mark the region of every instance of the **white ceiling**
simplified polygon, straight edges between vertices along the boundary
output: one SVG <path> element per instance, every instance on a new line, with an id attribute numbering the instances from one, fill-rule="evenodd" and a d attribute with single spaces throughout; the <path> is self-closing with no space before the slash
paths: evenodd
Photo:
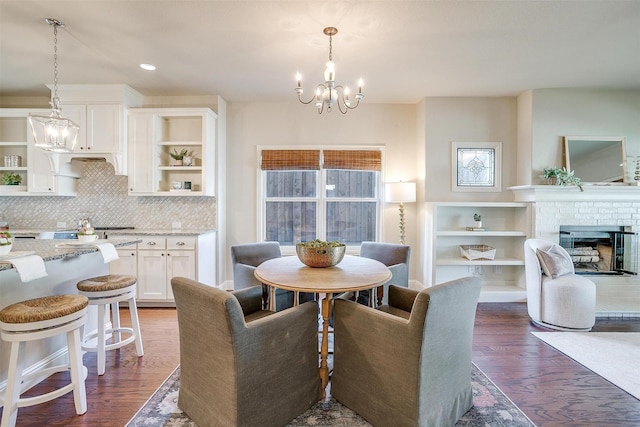
<path id="1" fill-rule="evenodd" d="M 582 87 L 640 89 L 640 0 L 523 0 L 323 1 L 281 0 L 277 1 L 101 0 L 0 0 L 0 96 L 49 95 L 44 84 L 53 82 L 53 29 L 43 21 L 48 17 L 63 20 L 67 26 L 58 33 L 59 84 L 126 83 L 145 95 L 220 95 L 230 101 L 286 101 L 294 98 L 295 72 L 301 72 L 307 96 L 313 92 L 311 85 L 319 84 L 328 54 L 328 37 L 322 34 L 323 27 L 334 26 L 340 31 L 333 39 L 333 57 L 337 67 L 337 82 L 354 87 L 359 77 L 365 79 L 365 102 L 413 103 L 426 96 L 510 96 L 535 88 Z M 137 68 L 140 62 L 154 63 L 158 69 L 153 73 Z"/>

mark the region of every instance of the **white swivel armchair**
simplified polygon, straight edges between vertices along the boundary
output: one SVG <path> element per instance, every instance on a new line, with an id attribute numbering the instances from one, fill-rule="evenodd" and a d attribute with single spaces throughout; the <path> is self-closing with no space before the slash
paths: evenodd
<path id="1" fill-rule="evenodd" d="M 565 249 L 552 242 L 539 239 L 529 239 L 524 242 L 525 273 L 528 313 L 534 323 L 550 329 L 569 331 L 587 331 L 591 329 L 595 322 L 596 290 L 595 284 L 584 276 L 576 275 L 571 259 Z"/>

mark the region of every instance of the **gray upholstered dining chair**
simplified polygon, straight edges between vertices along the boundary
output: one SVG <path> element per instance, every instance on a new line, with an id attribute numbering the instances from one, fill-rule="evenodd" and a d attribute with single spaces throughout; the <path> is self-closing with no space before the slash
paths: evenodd
<path id="1" fill-rule="evenodd" d="M 208 286 L 186 278 L 174 277 L 171 282 L 176 304 L 179 328 L 181 381 L 177 405 L 199 426 L 247 426 L 251 425 L 270 426 L 282 426 L 314 405 L 321 398 L 320 379 L 318 373 L 318 354 L 317 331 L 318 305 L 312 301 L 277 313 L 261 309 L 262 291 L 257 287 L 231 292 Z"/>
<path id="2" fill-rule="evenodd" d="M 260 286 L 263 290 L 263 303 L 266 308 L 268 293 L 266 287 L 255 278 L 254 274 L 256 267 L 265 261 L 275 258 L 279 258 L 281 254 L 280 246 L 278 242 L 258 242 L 254 243 L 239 244 L 231 246 L 231 257 L 233 268 L 233 273 L 234 289 L 237 290 L 255 286 Z M 294 302 L 294 293 L 283 289 L 276 289 L 276 311 L 292 307 Z M 313 294 L 300 294 L 299 299 L 300 303 L 315 299 Z"/>
<path id="3" fill-rule="evenodd" d="M 417 291 L 396 286 L 389 287 L 389 304 L 374 309 L 347 299 L 335 298 L 334 353 L 334 368 L 330 392 L 337 400 L 353 410 L 375 426 L 451 426 L 472 407 L 471 366 L 472 340 L 476 309 L 482 281 L 477 277 L 467 277 Z"/>
<path id="4" fill-rule="evenodd" d="M 411 247 L 407 245 L 377 242 L 370 242 L 366 241 L 361 243 L 360 255 L 384 263 L 391 271 L 392 277 L 385 285 L 378 288 L 376 293 L 377 305 L 388 303 L 388 289 L 391 284 L 404 287 L 408 287 L 409 264 L 411 251 Z M 365 305 L 369 305 L 369 291 L 361 291 L 358 300 Z"/>

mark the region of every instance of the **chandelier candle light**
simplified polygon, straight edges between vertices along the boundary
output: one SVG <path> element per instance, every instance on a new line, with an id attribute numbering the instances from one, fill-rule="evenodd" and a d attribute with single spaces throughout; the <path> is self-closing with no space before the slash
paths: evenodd
<path id="1" fill-rule="evenodd" d="M 416 183 L 410 182 L 389 182 L 385 184 L 385 201 L 388 203 L 399 203 L 399 207 L 400 223 L 399 227 L 400 231 L 400 243 L 404 245 L 405 243 L 405 222 L 404 203 L 416 202 Z"/>
<path id="2" fill-rule="evenodd" d="M 340 85 L 336 85 L 335 78 L 336 74 L 335 69 L 335 64 L 332 59 L 332 37 L 339 31 L 334 27 L 325 27 L 323 33 L 329 37 L 329 60 L 326 64 L 324 75 L 325 82 L 317 85 L 314 96 L 307 101 L 302 100 L 303 91 L 300 72 L 296 74 L 297 86 L 295 89 L 300 102 L 306 105 L 315 102 L 319 114 L 323 113 L 326 104 L 327 113 L 331 111 L 333 106 L 336 104 L 342 114 L 346 114 L 348 110 L 357 108 L 364 95 L 362 92 L 363 81 L 361 78 L 358 83 L 358 92 L 352 96 L 355 98 L 355 105 L 352 105 L 351 94 L 349 88 Z"/>
<path id="3" fill-rule="evenodd" d="M 49 116 L 29 115 L 28 119 L 31 127 L 36 147 L 49 151 L 63 153 L 72 151 L 76 143 L 79 131 L 79 126 L 71 120 L 61 116 L 61 110 L 57 90 L 58 73 L 57 66 L 57 33 L 58 27 L 64 27 L 65 23 L 53 18 L 46 18 L 44 22 L 53 27 L 54 37 L 54 90 L 51 103 L 52 111 Z"/>

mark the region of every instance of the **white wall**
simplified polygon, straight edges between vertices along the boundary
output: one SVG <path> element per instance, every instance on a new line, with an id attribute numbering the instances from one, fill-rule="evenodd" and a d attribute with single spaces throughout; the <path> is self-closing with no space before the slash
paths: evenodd
<path id="1" fill-rule="evenodd" d="M 562 135 L 585 136 L 622 136 L 626 138 L 627 155 L 640 155 L 640 90 L 556 89 L 533 90 L 530 98 L 532 113 L 530 117 L 532 133 L 531 169 L 528 182 L 518 182 L 522 185 L 542 183 L 539 176 L 544 167 L 563 167 L 562 148 Z"/>
<path id="2" fill-rule="evenodd" d="M 337 111 L 320 115 L 313 106 L 305 106 L 297 102 L 283 103 L 230 103 L 228 107 L 227 146 L 227 247 L 236 244 L 257 241 L 257 196 L 256 191 L 257 169 L 257 145 L 290 145 L 294 146 L 323 145 L 385 146 L 385 168 L 383 172 L 385 181 L 415 181 L 421 160 L 417 155 L 418 145 L 416 135 L 416 105 L 364 104 L 343 116 Z M 399 238 L 397 205 L 385 205 L 383 215 L 383 241 L 397 242 Z M 416 217 L 417 204 L 406 204 L 407 243 L 415 248 L 419 241 Z M 230 255 L 227 249 L 227 279 L 232 280 L 232 272 L 229 259 Z"/>
<path id="3" fill-rule="evenodd" d="M 439 97 L 425 99 L 425 168 L 426 172 L 424 192 L 424 201 L 513 201 L 513 194 L 505 188 L 515 185 L 516 179 L 517 126 L 516 97 L 477 98 L 457 97 Z M 502 191 L 497 193 L 485 192 L 452 192 L 451 173 L 451 142 L 502 142 Z"/>

